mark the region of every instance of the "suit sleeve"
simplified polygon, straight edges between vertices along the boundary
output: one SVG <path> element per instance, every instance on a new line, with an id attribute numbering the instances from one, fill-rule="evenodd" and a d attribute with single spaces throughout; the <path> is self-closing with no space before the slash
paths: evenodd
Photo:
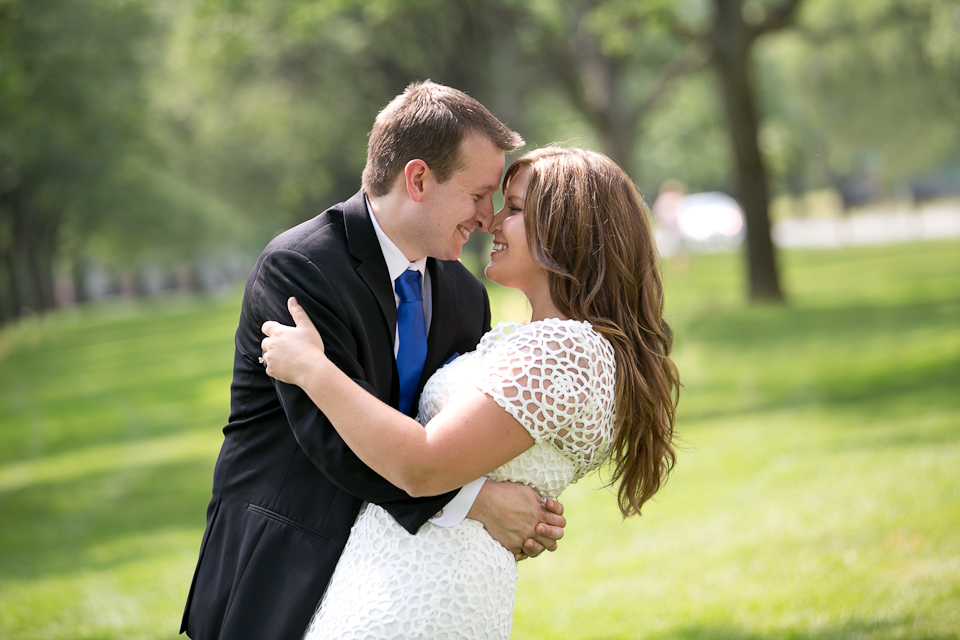
<path id="1" fill-rule="evenodd" d="M 491 323 L 491 312 L 488 293 L 485 287 L 481 285 L 480 290 L 481 288 L 484 309 L 483 332 L 485 334 L 490 332 L 492 328 Z"/>
<path id="2" fill-rule="evenodd" d="M 287 306 L 287 298 L 294 296 L 312 319 L 324 340 L 326 354 L 331 361 L 368 392 L 375 393 L 358 359 L 358 345 L 350 326 L 346 324 L 347 313 L 334 288 L 318 267 L 298 253 L 290 251 L 275 251 L 264 258 L 256 278 L 251 305 L 252 320 L 259 337 L 251 356 L 255 360 L 259 353 L 260 327 L 267 319 L 293 325 Z M 325 416 L 299 387 L 274 381 L 278 396 L 298 444 L 311 460 L 332 483 L 363 500 L 385 506 L 405 529 L 413 533 L 448 502 L 457 492 L 426 498 L 412 498 L 368 467 L 350 450 Z"/>

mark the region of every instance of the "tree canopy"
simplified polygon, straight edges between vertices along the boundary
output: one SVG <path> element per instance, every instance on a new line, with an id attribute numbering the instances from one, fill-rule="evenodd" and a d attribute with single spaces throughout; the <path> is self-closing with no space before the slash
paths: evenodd
<path id="1" fill-rule="evenodd" d="M 779 299 L 781 292 L 769 230 L 768 202 L 777 193 L 840 185 L 849 177 L 867 173 L 895 194 L 927 176 L 959 171 L 960 25 L 955 3 L 944 0 L 653 0 L 647 3 L 622 0 L 374 0 L 360 4 L 341 0 L 172 0 L 160 4 L 143 0 L 0 0 L 0 322 L 55 305 L 54 279 L 73 272 L 78 298 L 83 293 L 82 269 L 91 259 L 116 269 L 131 269 L 147 261 L 169 267 L 224 248 L 255 253 L 275 232 L 299 223 L 358 189 L 368 132 L 377 111 L 413 80 L 428 78 L 466 90 L 536 145 L 558 141 L 598 148 L 620 162 L 650 200 L 663 180 L 681 178 L 690 190 L 724 190 L 738 197 L 748 216 L 751 295 Z"/>

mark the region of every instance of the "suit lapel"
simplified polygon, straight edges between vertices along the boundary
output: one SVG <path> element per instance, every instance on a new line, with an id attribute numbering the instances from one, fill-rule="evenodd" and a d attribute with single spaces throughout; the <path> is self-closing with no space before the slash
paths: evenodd
<path id="1" fill-rule="evenodd" d="M 396 328 L 396 302 L 389 274 L 376 233 L 369 218 L 362 190 L 343 204 L 344 223 L 350 252 L 360 263 L 356 271 L 376 299 L 391 335 Z M 456 293 L 453 279 L 446 273 L 443 263 L 431 257 L 426 263 L 431 276 L 432 316 L 427 344 L 428 348 L 423 373 L 419 382 L 417 394 L 421 392 L 426 381 L 450 356 L 449 349 L 457 328 L 456 305 Z M 398 379 L 395 373 L 394 387 Z"/>
<path id="2" fill-rule="evenodd" d="M 394 331 L 396 326 L 396 304 L 387 267 L 372 223 L 369 218 L 363 193 L 361 190 L 343 205 L 344 223 L 350 252 L 360 263 L 357 269 L 358 274 L 373 294 L 380 308 L 389 331 Z"/>

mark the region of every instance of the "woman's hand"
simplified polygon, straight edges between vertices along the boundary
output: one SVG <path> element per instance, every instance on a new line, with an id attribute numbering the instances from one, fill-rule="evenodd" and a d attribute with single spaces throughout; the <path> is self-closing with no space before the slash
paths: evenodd
<path id="1" fill-rule="evenodd" d="M 282 382 L 300 385 L 310 372 L 318 366 L 325 358 L 323 341 L 318 331 L 304 310 L 292 296 L 288 301 L 288 308 L 295 323 L 294 328 L 274 321 L 268 321 L 263 324 L 261 330 L 266 337 L 262 340 L 263 360 L 268 375 Z"/>

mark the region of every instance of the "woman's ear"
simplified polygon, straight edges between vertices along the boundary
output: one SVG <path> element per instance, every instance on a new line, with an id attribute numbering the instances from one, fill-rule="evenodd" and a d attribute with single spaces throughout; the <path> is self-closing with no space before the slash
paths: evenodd
<path id="1" fill-rule="evenodd" d="M 424 194 L 425 188 L 425 182 L 430 172 L 429 168 L 423 160 L 415 159 L 408 162 L 404 168 L 404 174 L 405 186 L 409 196 L 414 202 L 420 202 Z"/>

